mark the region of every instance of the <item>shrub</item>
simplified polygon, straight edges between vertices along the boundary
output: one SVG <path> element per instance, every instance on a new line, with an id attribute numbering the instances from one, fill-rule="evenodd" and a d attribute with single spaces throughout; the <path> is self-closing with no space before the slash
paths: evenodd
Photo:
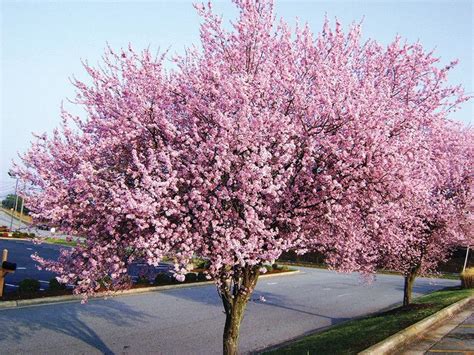
<path id="1" fill-rule="evenodd" d="M 137 279 L 136 283 L 139 284 L 150 284 L 150 279 L 149 281 L 148 277 L 144 276 L 139 276 Z"/>
<path id="2" fill-rule="evenodd" d="M 12 233 L 12 237 L 15 238 L 28 238 L 30 234 L 23 232 L 16 231 Z"/>
<path id="3" fill-rule="evenodd" d="M 66 289 L 66 285 L 62 283 L 61 283 L 55 278 L 51 278 L 49 282 L 49 290 L 55 291 L 60 290 L 64 290 Z"/>
<path id="4" fill-rule="evenodd" d="M 209 261 L 204 259 L 195 259 L 194 262 L 195 268 L 198 269 L 208 269 L 210 265 Z"/>
<path id="5" fill-rule="evenodd" d="M 3 237 L 8 237 L 9 235 L 9 233 L 7 232 L 5 232 L 3 233 L 2 234 Z"/>
<path id="6" fill-rule="evenodd" d="M 35 233 L 30 233 L 29 232 L 28 237 L 33 239 L 34 238 L 36 237 Z"/>
<path id="7" fill-rule="evenodd" d="M 275 264 L 272 265 L 273 270 L 282 271 L 287 271 L 290 269 L 285 265 L 280 265 L 275 263 Z"/>
<path id="8" fill-rule="evenodd" d="M 206 281 L 208 281 L 206 277 L 206 274 L 202 272 L 199 272 L 197 275 L 197 281 L 201 282 Z"/>
<path id="9" fill-rule="evenodd" d="M 474 288 L 474 268 L 468 268 L 463 272 L 460 274 L 461 280 L 462 288 L 468 289 L 470 288 Z"/>
<path id="10" fill-rule="evenodd" d="M 106 289 L 110 287 L 112 283 L 112 280 L 110 276 L 106 276 L 99 280 L 97 280 L 98 285 L 99 283 L 100 288 L 104 288 Z"/>
<path id="11" fill-rule="evenodd" d="M 164 273 L 158 273 L 155 278 L 155 283 L 158 284 L 169 284 L 174 282 L 174 278 L 168 274 Z"/>
<path id="12" fill-rule="evenodd" d="M 195 273 L 187 273 L 185 276 L 185 282 L 196 282 L 197 280 L 197 274 Z"/>
<path id="13" fill-rule="evenodd" d="M 261 266 L 266 269 L 266 273 L 271 272 L 273 269 L 272 265 L 264 264 L 266 265 Z"/>
<path id="14" fill-rule="evenodd" d="M 38 280 L 34 279 L 23 279 L 19 284 L 19 292 L 22 293 L 29 293 L 39 291 L 40 287 L 40 283 Z"/>

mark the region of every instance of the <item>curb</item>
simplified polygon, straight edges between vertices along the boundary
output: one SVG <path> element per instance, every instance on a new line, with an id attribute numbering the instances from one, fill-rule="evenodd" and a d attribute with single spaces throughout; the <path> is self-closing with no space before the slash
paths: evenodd
<path id="1" fill-rule="evenodd" d="M 25 242 L 35 243 L 34 240 L 35 238 L 25 238 L 5 237 L 0 237 L 0 240 L 16 241 L 20 241 Z M 68 248 L 75 247 L 72 245 L 67 245 L 59 243 L 54 243 L 47 241 L 42 240 L 39 245 L 43 244 L 46 245 L 54 245 L 59 247 Z M 36 239 L 41 239 L 44 237 L 40 237 Z M 45 238 L 54 238 L 50 236 L 48 237 Z"/>
<path id="2" fill-rule="evenodd" d="M 474 296 L 470 296 L 450 305 L 426 318 L 408 327 L 370 347 L 357 354 L 360 355 L 372 355 L 389 354 L 401 349 L 405 345 L 412 341 L 420 335 L 428 330 L 432 326 L 452 316 L 460 311 L 465 306 L 474 299 Z"/>
<path id="3" fill-rule="evenodd" d="M 7 237 L 0 237 L 0 240 L 4 240 L 19 241 L 31 241 L 32 243 L 32 239 L 30 238 L 23 238 Z"/>
<path id="4" fill-rule="evenodd" d="M 92 299 L 131 295 L 153 292 L 165 291 L 172 289 L 186 288 L 211 285 L 214 284 L 214 281 L 203 281 L 205 282 L 200 282 L 184 284 L 170 285 L 146 287 L 112 292 L 114 293 L 102 292 L 89 297 Z M 0 310 L 23 307 L 59 303 L 67 303 L 82 300 L 83 296 L 81 295 L 65 295 L 63 296 L 55 296 L 39 298 L 28 299 L 8 301 L 0 301 Z M 266 274 L 261 275 L 260 278 L 267 278 L 279 276 L 291 276 L 300 273 L 300 270 L 295 270 L 286 272 L 264 275 Z"/>

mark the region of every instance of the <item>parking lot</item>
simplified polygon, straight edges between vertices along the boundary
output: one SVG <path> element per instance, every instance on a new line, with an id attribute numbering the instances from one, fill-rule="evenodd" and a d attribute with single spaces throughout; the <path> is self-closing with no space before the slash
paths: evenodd
<path id="1" fill-rule="evenodd" d="M 61 249 L 67 247 L 44 243 L 40 244 L 36 244 L 30 241 L 0 239 L 0 250 L 8 249 L 8 260 L 17 264 L 17 268 L 15 272 L 7 275 L 5 283 L 5 293 L 15 291 L 19 286 L 20 281 L 27 278 L 35 279 L 39 281 L 43 290 L 48 287 L 50 279 L 56 276 L 54 273 L 44 270 L 38 270 L 36 261 L 32 260 L 31 255 L 35 253 L 46 259 L 57 260 Z M 156 267 L 150 266 L 145 263 L 136 262 L 129 266 L 129 273 L 135 281 L 140 277 L 149 279 L 150 281 L 154 279 L 157 273 L 162 272 L 169 272 L 171 265 L 163 263 Z"/>

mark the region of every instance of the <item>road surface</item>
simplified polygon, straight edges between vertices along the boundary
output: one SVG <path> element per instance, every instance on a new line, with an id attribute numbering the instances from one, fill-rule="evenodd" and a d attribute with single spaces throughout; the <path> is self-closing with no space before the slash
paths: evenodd
<path id="1" fill-rule="evenodd" d="M 105 300 L 91 300 L 88 304 L 66 303 L 0 310 L 0 324 L 4 325 L 0 337 L 0 352 L 7 354 L 167 354 L 221 354 L 221 336 L 224 324 L 224 316 L 219 298 L 213 286 L 198 286 L 143 294 L 116 297 Z M 366 285 L 357 274 L 338 274 L 325 270 L 302 268 L 300 274 L 260 279 L 252 300 L 248 306 L 241 330 L 240 350 L 244 353 L 249 353 L 355 317 L 378 311 L 401 301 L 403 293 L 403 280 L 400 276 L 388 275 L 378 275 L 376 281 Z M 459 281 L 418 279 L 413 289 L 416 296 L 448 286 L 458 285 Z M 259 301 L 259 296 L 264 296 L 266 302 Z"/>
<path id="2" fill-rule="evenodd" d="M 8 249 L 9 253 L 8 260 L 17 264 L 17 270 L 13 273 L 6 275 L 5 293 L 15 291 L 18 287 L 20 281 L 27 278 L 32 278 L 40 281 L 41 289 L 48 289 L 50 279 L 56 276 L 54 273 L 44 270 L 38 270 L 36 262 L 30 258 L 35 252 L 45 259 L 54 260 L 58 258 L 60 251 L 64 246 L 49 244 L 48 243 L 36 244 L 31 241 L 11 240 L 0 239 L 0 252 L 4 249 Z M 150 266 L 143 263 L 135 263 L 129 266 L 129 273 L 135 281 L 139 275 L 153 280 L 158 272 L 169 272 L 171 265 L 162 263 L 157 267 Z"/>
<path id="3" fill-rule="evenodd" d="M 68 236 L 57 233 L 53 234 L 48 230 L 43 230 L 36 228 L 32 227 L 30 224 L 23 222 L 20 223 L 19 219 L 13 218 L 12 232 L 18 230 L 23 232 L 32 233 L 36 234 L 37 236 L 44 237 L 56 237 L 64 239 Z M 4 212 L 5 211 L 0 210 L 0 225 L 6 226 L 10 229 L 11 216 Z"/>
<path id="4" fill-rule="evenodd" d="M 4 293 L 10 292 L 16 290 L 20 281 L 27 278 L 32 278 L 40 281 L 41 287 L 43 289 L 47 288 L 49 284 L 49 280 L 55 276 L 55 274 L 51 272 L 43 270 L 38 270 L 36 267 L 36 262 L 31 259 L 31 255 L 37 252 L 41 256 L 47 259 L 56 260 L 59 255 L 59 250 L 64 247 L 60 247 L 62 246 L 43 243 L 38 245 L 30 241 L 15 241 L 0 239 L 0 252 L 4 249 L 9 249 L 8 260 L 17 264 L 17 269 L 15 273 L 7 274 L 5 281 L 6 281 Z"/>
<path id="5" fill-rule="evenodd" d="M 12 217 L 6 213 L 2 210 L 0 210 L 0 225 L 4 225 L 5 226 L 10 227 Z M 18 229 L 16 228 L 24 229 L 28 227 L 29 227 L 29 225 L 23 222 L 20 225 L 20 221 L 18 219 L 14 218 L 13 217 L 13 222 L 12 229 Z"/>

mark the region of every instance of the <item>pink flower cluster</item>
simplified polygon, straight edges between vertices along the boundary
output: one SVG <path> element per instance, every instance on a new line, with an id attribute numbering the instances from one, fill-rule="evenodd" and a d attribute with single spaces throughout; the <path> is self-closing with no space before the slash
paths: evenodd
<path id="1" fill-rule="evenodd" d="M 372 271 L 382 262 L 400 268 L 410 258 L 428 254 L 435 260 L 454 244 L 466 242 L 460 228 L 471 203 L 473 133 L 449 123 L 446 115 L 467 99 L 461 88 L 448 86 L 446 77 L 453 64 L 441 69 L 436 58 L 418 43 L 408 44 L 397 38 L 386 47 L 373 40 L 361 42 L 360 26 L 354 24 L 346 33 L 338 22 L 333 29 L 327 20 L 321 33 L 314 35 L 307 25 L 291 30 L 284 21 L 276 22 L 271 1 L 234 1 L 241 12 L 229 30 L 209 6 L 195 6 L 202 18 L 200 48 L 190 48 L 185 56 L 175 57 L 176 71 L 163 70 L 164 55 L 154 56 L 147 50 L 138 53 L 130 48 L 117 53 L 108 48 L 101 69 L 84 64 L 92 84 L 76 81 L 77 102 L 88 111 L 85 119 L 63 112 L 63 125 L 50 136 L 40 135 L 15 170 L 19 177 L 28 183 L 27 200 L 37 219 L 47 221 L 67 233 L 85 237 L 85 244 L 62 254 L 58 263 L 37 258 L 46 267 L 61 274 L 64 282 L 77 283 L 76 292 L 93 293 L 101 284 L 113 288 L 127 286 L 126 267 L 139 257 L 154 265 L 167 256 L 176 261 L 176 275 L 184 275 L 188 261 L 196 255 L 210 260 L 209 274 L 218 281 L 230 276 L 239 268 L 273 262 L 283 251 L 294 249 L 301 253 L 311 250 L 325 251 L 329 265 L 340 270 Z"/>

